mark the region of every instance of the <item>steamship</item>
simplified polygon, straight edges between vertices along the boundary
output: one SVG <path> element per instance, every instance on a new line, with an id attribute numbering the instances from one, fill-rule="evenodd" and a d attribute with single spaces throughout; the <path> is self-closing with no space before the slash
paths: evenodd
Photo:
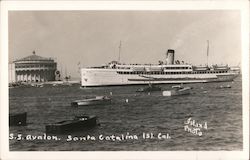
<path id="1" fill-rule="evenodd" d="M 166 59 L 165 64 L 163 61 L 159 61 L 159 64 L 122 64 L 117 61 L 113 61 L 105 65 L 97 67 L 81 68 L 81 87 L 100 86 L 125 85 L 148 84 L 150 83 L 155 84 L 167 84 L 196 83 L 219 82 L 231 81 L 238 76 L 240 72 L 239 68 L 233 69 L 226 65 L 221 66 L 217 65 L 207 66 L 194 66 L 190 64 L 185 64 L 174 60 L 175 50 L 169 49 L 166 54 Z"/>

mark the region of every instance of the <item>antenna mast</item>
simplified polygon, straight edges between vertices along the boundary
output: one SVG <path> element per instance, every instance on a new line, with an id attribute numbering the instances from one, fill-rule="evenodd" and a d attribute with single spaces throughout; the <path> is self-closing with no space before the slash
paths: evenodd
<path id="1" fill-rule="evenodd" d="M 120 58 L 121 48 L 122 43 L 121 45 L 121 41 L 120 39 L 119 52 L 118 62 L 120 62 Z"/>
<path id="2" fill-rule="evenodd" d="M 81 62 L 79 61 L 77 65 L 78 65 L 78 72 L 81 76 L 80 70 L 81 72 Z"/>
<path id="3" fill-rule="evenodd" d="M 209 50 L 209 40 L 207 40 L 207 65 L 208 67 L 208 62 Z"/>
<path id="4" fill-rule="evenodd" d="M 65 77 L 67 77 L 67 67 L 65 67 Z"/>

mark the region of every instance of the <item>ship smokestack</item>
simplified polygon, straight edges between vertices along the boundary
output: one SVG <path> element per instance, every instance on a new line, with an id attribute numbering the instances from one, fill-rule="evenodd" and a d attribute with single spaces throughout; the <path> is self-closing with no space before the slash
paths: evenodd
<path id="1" fill-rule="evenodd" d="M 169 49 L 166 54 L 166 63 L 167 65 L 171 65 L 174 64 L 174 55 L 175 51 L 171 49 Z"/>

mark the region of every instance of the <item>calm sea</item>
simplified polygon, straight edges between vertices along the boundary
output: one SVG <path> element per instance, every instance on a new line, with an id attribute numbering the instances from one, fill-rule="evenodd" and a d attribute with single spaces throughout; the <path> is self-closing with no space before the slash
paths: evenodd
<path id="1" fill-rule="evenodd" d="M 129 86 L 109 87 L 89 88 L 81 89 L 80 85 L 64 86 L 45 86 L 41 88 L 29 87 L 31 88 L 13 88 L 9 89 L 10 93 L 10 113 L 27 112 L 27 126 L 14 127 L 10 127 L 10 134 L 17 137 L 18 135 L 27 138 L 22 140 L 16 139 L 10 139 L 10 150 L 13 151 L 132 151 L 144 151 L 209 150 L 217 151 L 226 150 L 242 150 L 243 146 L 242 125 L 242 84 L 240 76 L 234 82 L 186 84 L 192 88 L 191 94 L 182 96 L 164 97 L 160 91 L 149 93 L 137 93 L 136 90 L 143 86 Z M 64 135 L 53 135 L 56 139 L 49 140 L 49 135 L 45 135 L 45 127 L 47 124 L 69 119 L 80 114 L 96 115 L 99 119 L 100 125 L 92 129 L 71 133 Z M 74 100 L 100 95 L 106 95 L 112 97 L 112 104 L 107 105 L 85 106 L 74 108 L 69 105 Z M 165 90 L 170 89 L 172 85 L 159 85 Z M 233 88 L 216 89 L 216 87 L 230 85 Z"/>

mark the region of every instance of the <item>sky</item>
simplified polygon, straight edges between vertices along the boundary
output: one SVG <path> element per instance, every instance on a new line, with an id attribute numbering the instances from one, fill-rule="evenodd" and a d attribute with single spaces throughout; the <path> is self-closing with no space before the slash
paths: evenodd
<path id="1" fill-rule="evenodd" d="M 113 60 L 118 60 L 119 52 L 119 43 L 122 42 L 120 60 L 123 63 L 153 63 L 157 64 L 159 60 L 165 60 L 167 49 L 175 49 L 175 59 L 194 65 L 203 65 L 207 63 L 207 40 L 209 40 L 209 53 L 208 64 L 221 64 L 238 65 L 241 61 L 241 33 L 240 12 L 231 10 L 225 11 L 220 10 L 184 11 L 178 11 L 9 11 L 9 62 L 31 55 L 35 49 L 37 55 L 44 57 L 53 57 L 58 64 L 58 69 L 67 74 L 73 77 L 79 77 L 78 68 L 78 62 L 82 67 L 99 66 L 105 64 Z"/>

